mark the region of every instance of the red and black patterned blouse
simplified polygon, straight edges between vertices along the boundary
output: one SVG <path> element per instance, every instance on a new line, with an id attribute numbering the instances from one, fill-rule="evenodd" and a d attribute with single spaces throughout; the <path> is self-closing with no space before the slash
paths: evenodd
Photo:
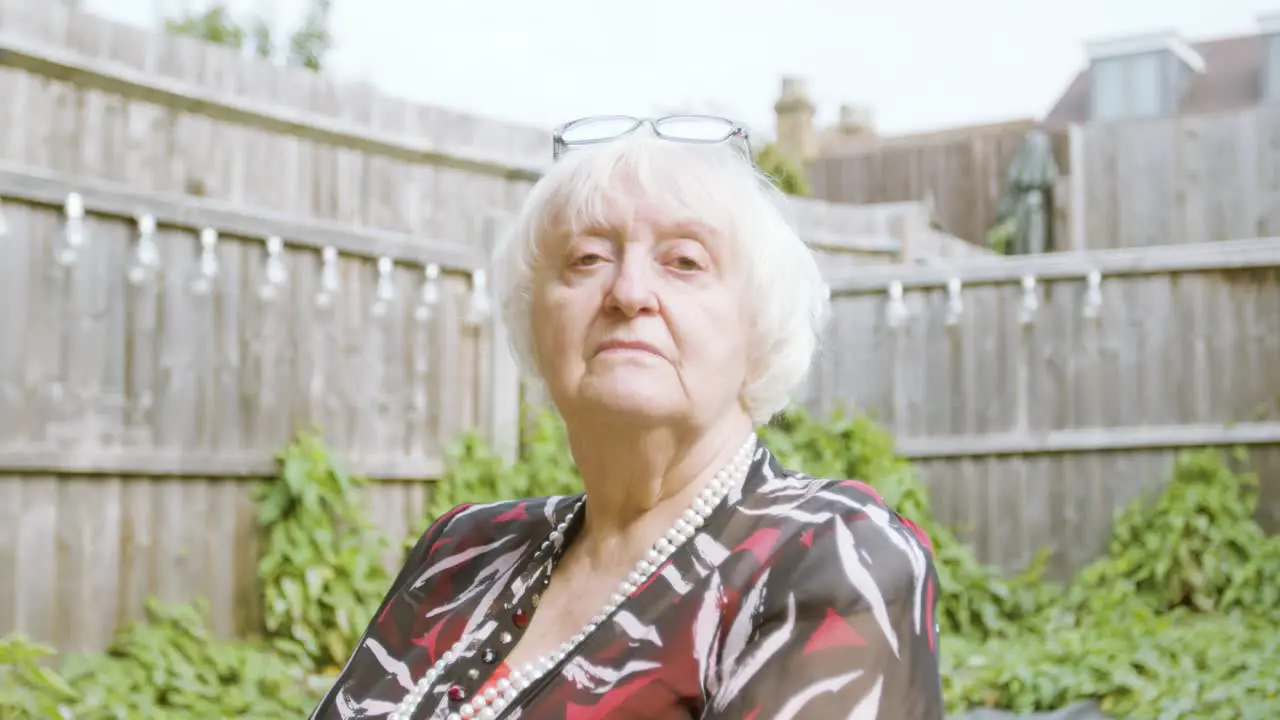
<path id="1" fill-rule="evenodd" d="M 943 716 L 935 607 L 938 589 L 929 540 L 916 526 L 888 509 L 874 490 L 859 482 L 814 479 L 782 468 L 761 446 L 740 490 L 731 492 L 692 539 L 685 543 L 596 630 L 496 716 L 540 720 L 601 718 L 755 720 L 778 718 L 940 720 Z M 388 717 L 437 659 L 466 633 L 480 633 L 443 672 L 412 717 L 444 719 L 460 710 L 459 703 L 507 673 L 502 658 L 518 641 L 527 617 L 523 608 L 535 552 L 581 497 L 554 497 L 458 507 L 432 525 L 415 547 L 338 680 L 313 714 L 313 720 Z M 580 511 L 564 534 L 566 546 L 581 526 Z"/>

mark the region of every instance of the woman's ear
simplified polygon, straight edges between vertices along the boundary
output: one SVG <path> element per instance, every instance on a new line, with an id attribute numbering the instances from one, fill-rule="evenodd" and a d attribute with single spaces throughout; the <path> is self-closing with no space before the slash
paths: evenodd
<path id="1" fill-rule="evenodd" d="M 747 389 L 758 375 L 756 369 L 758 362 L 755 358 L 753 352 L 748 358 L 746 374 L 737 395 L 737 400 L 741 409 L 749 414 L 750 406 L 747 396 Z"/>

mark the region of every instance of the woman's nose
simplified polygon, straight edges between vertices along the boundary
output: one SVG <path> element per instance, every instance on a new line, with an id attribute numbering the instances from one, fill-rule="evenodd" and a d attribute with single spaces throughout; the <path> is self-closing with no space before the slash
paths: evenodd
<path id="1" fill-rule="evenodd" d="M 625 254 L 617 266 L 607 301 L 612 308 L 628 316 L 633 316 L 657 312 L 659 306 L 656 287 L 657 281 L 651 259 L 645 254 L 630 252 Z"/>

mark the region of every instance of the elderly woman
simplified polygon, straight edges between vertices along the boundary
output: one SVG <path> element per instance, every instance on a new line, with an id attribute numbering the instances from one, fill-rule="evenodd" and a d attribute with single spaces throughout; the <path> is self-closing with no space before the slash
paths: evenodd
<path id="1" fill-rule="evenodd" d="M 827 309 L 827 294 L 813 255 L 785 220 L 779 195 L 752 165 L 745 130 L 726 120 L 698 116 L 644 120 L 610 117 L 579 120 L 556 131 L 556 163 L 534 188 L 497 259 L 496 281 L 516 354 L 529 373 L 544 383 L 567 428 L 572 455 L 583 480 L 584 494 L 457 507 L 434 523 L 414 548 L 353 655 L 312 718 L 528 718 L 532 720 L 563 718 L 866 718 L 929 720 L 943 717 L 933 610 L 938 590 L 927 541 L 860 482 L 818 479 L 781 467 L 754 432 L 782 408 L 807 372 Z"/>

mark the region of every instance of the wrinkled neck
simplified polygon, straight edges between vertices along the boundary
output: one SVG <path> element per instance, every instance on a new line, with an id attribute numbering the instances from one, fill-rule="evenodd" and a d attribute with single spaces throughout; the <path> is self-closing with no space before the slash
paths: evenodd
<path id="1" fill-rule="evenodd" d="M 683 429 L 664 426 L 645 428 L 611 428 L 597 423 L 569 429 L 570 446 L 587 494 L 586 516 L 579 540 L 588 554 L 606 557 L 636 543 L 646 548 L 690 506 L 696 496 L 717 473 L 729 464 L 754 429 L 746 413 L 733 413 L 712 426 L 696 429 Z"/>

